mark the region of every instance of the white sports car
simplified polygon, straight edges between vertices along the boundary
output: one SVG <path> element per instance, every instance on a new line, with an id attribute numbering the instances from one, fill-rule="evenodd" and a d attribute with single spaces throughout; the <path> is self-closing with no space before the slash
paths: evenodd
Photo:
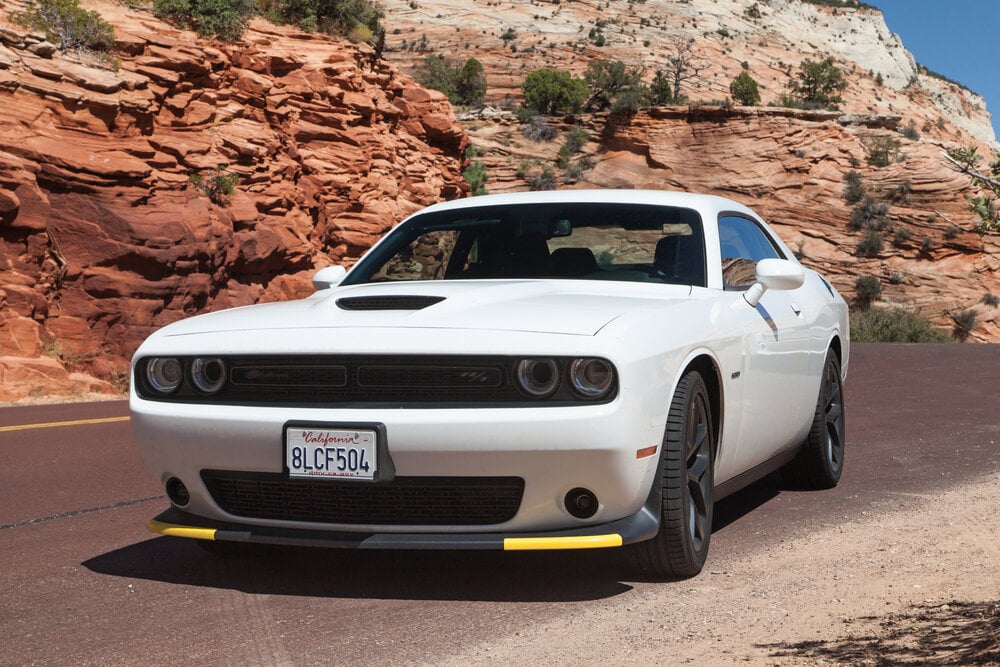
<path id="1" fill-rule="evenodd" d="M 193 538 L 216 553 L 260 543 L 389 549 L 564 549 L 629 546 L 642 570 L 659 577 L 691 576 L 700 572 L 708 553 L 714 501 L 781 467 L 793 484 L 814 488 L 833 487 L 841 477 L 845 442 L 843 389 L 849 353 L 848 307 L 828 281 L 800 265 L 786 245 L 750 209 L 724 198 L 672 192 L 607 190 L 530 193 L 478 197 L 431 206 L 404 220 L 348 271 L 332 266 L 315 274 L 316 294 L 299 301 L 258 305 L 195 317 L 166 327 L 147 339 L 134 356 L 131 407 L 135 439 L 173 505 L 149 523 L 153 533 Z"/>

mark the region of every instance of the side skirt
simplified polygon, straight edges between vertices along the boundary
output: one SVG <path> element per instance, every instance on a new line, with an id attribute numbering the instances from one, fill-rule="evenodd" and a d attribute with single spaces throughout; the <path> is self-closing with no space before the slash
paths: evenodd
<path id="1" fill-rule="evenodd" d="M 759 480 L 793 460 L 801 449 L 801 445 L 797 445 L 778 454 L 764 462 L 714 487 L 714 499 L 717 501 Z"/>

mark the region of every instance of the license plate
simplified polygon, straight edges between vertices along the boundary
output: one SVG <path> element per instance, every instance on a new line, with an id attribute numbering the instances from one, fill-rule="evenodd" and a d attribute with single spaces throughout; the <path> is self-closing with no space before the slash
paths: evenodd
<path id="1" fill-rule="evenodd" d="M 348 430 L 294 426 L 286 429 L 285 462 L 291 478 L 327 478 L 373 480 L 377 472 L 377 436 L 374 430 Z"/>

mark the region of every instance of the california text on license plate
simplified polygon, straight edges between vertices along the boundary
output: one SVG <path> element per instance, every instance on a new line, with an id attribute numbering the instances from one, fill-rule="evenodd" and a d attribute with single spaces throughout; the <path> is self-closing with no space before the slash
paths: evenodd
<path id="1" fill-rule="evenodd" d="M 286 429 L 286 464 L 290 477 L 307 478 L 323 477 L 373 480 L 377 471 L 376 432 L 368 430 L 345 430 L 296 426 Z"/>

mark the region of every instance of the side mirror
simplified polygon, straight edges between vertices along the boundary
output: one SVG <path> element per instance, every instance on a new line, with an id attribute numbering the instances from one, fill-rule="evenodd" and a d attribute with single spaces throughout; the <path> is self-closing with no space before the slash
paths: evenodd
<path id="1" fill-rule="evenodd" d="M 336 265 L 323 268 L 316 272 L 312 279 L 313 286 L 317 290 L 329 289 L 338 285 L 346 275 L 346 270 L 343 266 Z"/>
<path id="2" fill-rule="evenodd" d="M 804 283 L 805 276 L 803 268 L 798 264 L 788 260 L 770 258 L 761 260 L 756 264 L 756 282 L 744 294 L 744 298 L 751 306 L 756 307 L 764 293 L 767 289 L 782 290 L 791 290 L 796 289 Z"/>

